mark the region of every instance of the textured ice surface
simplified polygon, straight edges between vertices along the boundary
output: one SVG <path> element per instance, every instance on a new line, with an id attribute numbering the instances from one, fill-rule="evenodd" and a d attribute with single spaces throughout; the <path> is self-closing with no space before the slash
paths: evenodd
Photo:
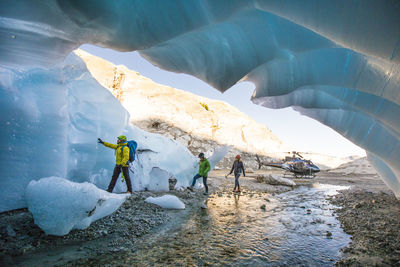
<path id="1" fill-rule="evenodd" d="M 178 197 L 171 195 L 165 195 L 161 197 L 148 197 L 145 201 L 149 203 L 152 203 L 167 209 L 185 209 L 185 205 Z"/>
<path id="2" fill-rule="evenodd" d="M 208 160 L 210 164 L 210 169 L 212 170 L 220 160 L 222 160 L 232 147 L 233 146 L 220 146 L 215 149 L 213 153 L 208 159 Z"/>
<path id="3" fill-rule="evenodd" d="M 187 186 L 195 173 L 198 160 L 184 147 L 177 142 L 155 134 L 147 133 L 129 124 L 129 115 L 116 98 L 93 79 L 81 59 L 72 53 L 61 63 L 49 69 L 32 68 L 21 71 L 8 67 L 0 68 L 1 85 L 0 92 L 0 109 L 1 113 L 0 128 L 0 144 L 1 148 L 0 161 L 1 176 L 0 183 L 0 211 L 26 207 L 24 193 L 29 181 L 51 176 L 64 177 L 72 181 L 79 182 L 89 181 L 102 189 L 106 189 L 110 181 L 115 162 L 115 151 L 97 143 L 97 137 L 110 142 L 115 142 L 118 135 L 125 134 L 130 139 L 135 139 L 138 143 L 138 153 L 132 168 L 131 178 L 134 191 L 148 189 L 159 191 L 168 191 L 168 176 L 176 177 L 180 186 Z M 126 185 L 119 179 L 113 192 L 123 192 L 127 190 Z"/>
<path id="4" fill-rule="evenodd" d="M 93 222 L 114 212 L 125 200 L 128 194 L 113 194 L 103 190 L 99 189 L 94 185 L 89 183 L 75 183 L 65 179 L 57 177 L 43 178 L 37 181 L 34 180 L 30 182 L 26 189 L 26 198 L 29 210 L 33 215 L 35 223 L 47 234 L 60 236 L 68 233 L 73 229 L 85 229 Z"/>
<path id="5" fill-rule="evenodd" d="M 0 2 L 0 64 L 15 68 L 8 71 L 28 74 L 19 70 L 29 65 L 48 66 L 61 61 L 73 49 L 84 43 L 90 43 L 122 51 L 140 50 L 141 55 L 157 66 L 173 71 L 191 74 L 223 91 L 241 80 L 253 81 L 256 86 L 253 102 L 271 108 L 294 107 L 303 114 L 309 116 L 334 129 L 367 151 L 368 156 L 386 183 L 400 198 L 400 118 L 399 114 L 400 96 L 400 3 L 393 0 L 339 0 L 335 1 L 303 0 L 283 1 L 265 0 L 233 1 L 229 0 L 179 1 L 142 1 L 124 0 L 118 1 L 72 0 L 23 1 L 5 0 Z M 31 109 L 33 118 L 42 101 L 31 102 L 29 96 L 19 96 L 11 105 L 25 105 Z M 2 151 L 8 149 L 12 137 L 8 137 L 2 143 Z M 25 128 L 21 124 L 9 126 L 8 136 L 12 136 L 13 129 Z M 2 83 L 8 84 L 10 78 L 2 76 Z M 29 91 L 27 79 L 26 86 L 19 89 Z M 55 103 L 51 105 L 61 107 L 63 103 Z M 7 86 L 2 85 L 3 90 L 10 91 Z M 61 119 L 59 127 L 64 127 Z"/>

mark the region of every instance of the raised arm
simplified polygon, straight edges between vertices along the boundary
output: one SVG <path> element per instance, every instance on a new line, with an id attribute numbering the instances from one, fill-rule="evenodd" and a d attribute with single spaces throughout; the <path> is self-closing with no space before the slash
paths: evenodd
<path id="1" fill-rule="evenodd" d="M 103 142 L 103 145 L 112 149 L 117 149 L 118 145 L 109 143 L 107 142 Z M 129 152 L 128 153 L 129 155 Z"/>

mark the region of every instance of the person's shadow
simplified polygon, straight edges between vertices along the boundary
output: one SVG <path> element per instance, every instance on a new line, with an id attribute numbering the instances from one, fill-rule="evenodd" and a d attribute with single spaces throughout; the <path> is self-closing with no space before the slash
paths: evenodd
<path id="1" fill-rule="evenodd" d="M 239 204 L 240 194 L 235 194 L 237 193 L 233 194 L 235 203 L 235 207 L 238 212 L 239 206 Z"/>

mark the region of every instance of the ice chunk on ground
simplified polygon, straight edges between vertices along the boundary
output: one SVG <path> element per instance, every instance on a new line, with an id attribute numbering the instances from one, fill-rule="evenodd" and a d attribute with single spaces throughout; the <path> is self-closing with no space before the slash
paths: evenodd
<path id="1" fill-rule="evenodd" d="M 270 175 L 260 175 L 256 177 L 257 181 L 265 183 L 272 185 L 277 185 L 289 186 L 293 186 L 297 185 L 291 180 L 275 175 L 268 174 Z"/>
<path id="2" fill-rule="evenodd" d="M 68 234 L 73 229 L 85 229 L 93 222 L 101 218 L 109 215 L 119 208 L 129 194 L 113 194 L 97 188 L 95 185 L 88 183 L 75 183 L 65 179 L 57 177 L 43 178 L 37 181 L 34 180 L 30 182 L 26 189 L 26 197 L 29 211 L 33 214 L 34 222 L 47 234 L 60 236 Z"/>
<path id="3" fill-rule="evenodd" d="M 169 191 L 169 178 L 172 176 L 168 172 L 164 170 L 157 167 L 153 167 L 150 173 L 150 180 L 148 189 L 152 191 Z"/>
<path id="4" fill-rule="evenodd" d="M 185 209 L 185 205 L 178 197 L 171 195 L 165 195 L 161 197 L 148 197 L 145 201 L 149 203 L 155 204 L 163 208 L 170 209 Z"/>

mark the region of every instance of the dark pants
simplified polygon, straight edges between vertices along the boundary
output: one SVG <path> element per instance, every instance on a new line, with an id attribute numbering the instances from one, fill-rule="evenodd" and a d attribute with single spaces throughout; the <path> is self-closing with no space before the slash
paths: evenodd
<path id="1" fill-rule="evenodd" d="M 203 183 L 205 187 L 205 188 L 206 191 L 204 192 L 208 193 L 207 178 L 208 177 L 199 176 L 201 175 L 197 174 L 193 177 L 192 186 L 191 184 L 192 188 L 195 184 L 197 179 L 201 177 L 203 177 Z"/>
<path id="2" fill-rule="evenodd" d="M 236 188 L 240 189 L 239 182 L 239 178 L 241 174 L 242 173 L 236 173 L 235 176 L 235 184 L 234 191 Z"/>
<path id="3" fill-rule="evenodd" d="M 132 192 L 132 189 L 131 182 L 129 174 L 129 167 L 121 167 L 116 165 L 114 169 L 112 178 L 108 187 L 107 191 L 111 193 L 113 190 L 117 180 L 121 172 L 121 168 L 124 176 L 127 186 L 127 190 L 131 192 Z"/>

